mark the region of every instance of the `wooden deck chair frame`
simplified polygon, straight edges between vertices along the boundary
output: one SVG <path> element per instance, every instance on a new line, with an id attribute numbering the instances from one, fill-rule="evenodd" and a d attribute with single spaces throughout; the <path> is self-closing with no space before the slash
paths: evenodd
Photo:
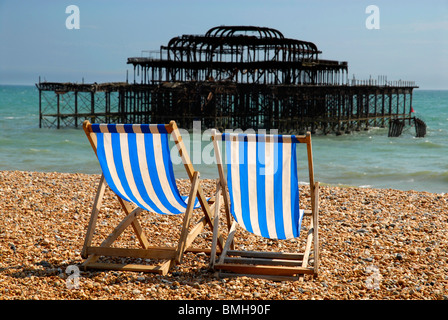
<path id="1" fill-rule="evenodd" d="M 200 183 L 199 172 L 195 171 L 190 159 L 175 121 L 165 125 L 166 130 L 173 138 L 191 183 L 187 208 L 185 212 L 179 241 L 176 247 L 161 247 L 151 246 L 137 218 L 144 210 L 131 202 L 125 200 L 116 194 L 121 207 L 125 214 L 124 218 L 99 246 L 92 246 L 92 241 L 107 184 L 103 173 L 101 177 L 93 205 L 81 255 L 85 260 L 82 265 L 86 269 L 105 269 L 156 273 L 164 275 L 176 264 L 182 263 L 182 257 L 185 252 L 201 252 L 210 253 L 211 248 L 194 248 L 190 246 L 207 224 L 213 229 L 213 218 L 212 214 L 215 203 L 214 198 L 206 199 Z M 132 226 L 134 232 L 142 248 L 123 248 L 111 247 L 114 242 L 128 226 Z M 132 264 L 118 264 L 97 262 L 101 256 L 135 258 L 162 260 L 156 265 Z M 87 119 L 82 125 L 93 149 L 97 155 L 97 142 L 96 137 L 92 130 L 92 125 Z M 198 223 L 189 230 L 196 196 L 204 215 Z M 223 247 L 221 236 L 218 246 Z"/>
<path id="2" fill-rule="evenodd" d="M 219 176 L 219 185 L 216 192 L 217 196 L 223 195 L 225 210 L 229 231 L 224 247 L 218 259 L 216 248 L 219 238 L 219 223 L 215 223 L 210 263 L 210 267 L 215 270 L 218 277 L 243 276 L 265 278 L 278 281 L 289 280 L 298 280 L 303 281 L 305 273 L 317 278 L 319 263 L 318 213 L 319 207 L 319 183 L 314 180 L 314 175 L 312 151 L 311 136 L 309 132 L 301 136 L 295 136 L 296 142 L 306 144 L 309 177 L 311 210 L 304 210 L 303 219 L 309 219 L 309 223 L 304 252 L 296 252 L 290 253 L 236 250 L 235 235 L 238 224 L 231 214 L 226 177 L 224 171 L 220 147 L 218 141 L 222 141 L 222 135 L 213 130 L 212 135 Z M 220 209 L 220 202 L 215 205 L 214 217 L 215 221 L 219 221 Z M 242 231 L 249 233 L 246 229 Z"/>

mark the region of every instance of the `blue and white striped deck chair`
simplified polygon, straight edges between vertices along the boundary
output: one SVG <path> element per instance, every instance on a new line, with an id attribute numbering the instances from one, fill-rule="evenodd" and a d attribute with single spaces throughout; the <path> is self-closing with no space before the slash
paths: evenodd
<path id="1" fill-rule="evenodd" d="M 102 170 L 102 174 L 91 216 L 82 253 L 83 258 L 87 259 L 83 265 L 88 268 L 130 270 L 166 274 L 174 264 L 181 263 L 182 255 L 186 250 L 199 252 L 205 250 L 190 248 L 191 244 L 207 223 L 212 227 L 211 212 L 211 202 L 205 197 L 199 182 L 199 172 L 195 171 L 183 143 L 176 124 L 173 120 L 168 124 L 92 124 L 86 120 L 83 125 L 86 134 L 97 156 Z M 137 218 L 144 211 L 168 215 L 177 215 L 185 212 L 180 238 L 177 247 L 151 247 Z M 100 246 L 91 245 L 98 215 L 105 190 L 106 184 L 117 196 L 126 216 L 123 220 Z M 170 135 L 174 139 L 191 183 L 191 188 L 188 195 L 181 195 L 177 187 L 170 152 L 169 141 Z M 161 264 L 154 266 L 131 264 L 124 265 L 106 264 L 97 262 L 100 256 L 115 256 L 164 260 Z M 130 224 L 133 228 L 143 249 L 112 248 L 111 245 L 125 229 Z M 193 210 L 201 207 L 204 215 L 197 225 L 189 232 L 189 227 Z"/>
<path id="2" fill-rule="evenodd" d="M 222 277 L 237 274 L 254 275 L 280 279 L 303 279 L 302 274 L 316 275 L 318 270 L 318 183 L 314 181 L 311 141 L 311 136 L 308 132 L 305 136 L 283 135 L 237 134 L 221 133 L 213 131 L 212 136 L 220 180 L 220 190 L 228 190 L 229 198 L 223 198 L 231 204 L 226 203 L 226 212 L 229 217 L 226 221 L 234 220 L 230 228 L 226 243 L 218 261 L 214 261 L 216 252 L 212 251 L 211 264 Z M 303 215 L 311 217 L 303 253 L 293 252 L 288 253 L 236 250 L 232 250 L 237 225 L 254 234 L 266 238 L 280 240 L 292 239 L 300 236 Z M 311 210 L 300 210 L 296 144 L 306 144 L 310 184 Z M 225 148 L 225 165 L 222 160 L 220 144 Z M 219 210 L 215 210 L 215 220 L 219 214 Z M 219 230 L 218 224 L 215 224 L 214 232 Z M 224 168 L 228 173 L 225 177 Z"/>

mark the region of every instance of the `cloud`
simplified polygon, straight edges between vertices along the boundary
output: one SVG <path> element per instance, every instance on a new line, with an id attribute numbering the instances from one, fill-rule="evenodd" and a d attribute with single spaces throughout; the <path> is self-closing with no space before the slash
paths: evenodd
<path id="1" fill-rule="evenodd" d="M 409 27 L 411 27 L 413 31 L 448 31 L 448 21 L 433 21 L 431 22 L 427 22 L 414 23 Z"/>

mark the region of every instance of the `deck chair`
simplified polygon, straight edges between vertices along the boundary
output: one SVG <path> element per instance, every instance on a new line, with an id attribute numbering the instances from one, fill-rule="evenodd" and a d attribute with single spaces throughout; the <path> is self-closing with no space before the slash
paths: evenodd
<path id="1" fill-rule="evenodd" d="M 319 183 L 314 181 L 311 135 L 300 136 L 217 133 L 214 129 L 212 136 L 220 181 L 217 194 L 222 192 L 228 224 L 233 219 L 224 247 L 218 259 L 214 247 L 217 243 L 219 232 L 219 224 L 215 222 L 210 265 L 220 277 L 240 275 L 266 278 L 274 280 L 303 280 L 305 274 L 317 276 L 319 261 L 318 230 L 318 193 Z M 309 220 L 306 238 L 300 252 L 264 252 L 257 249 L 250 251 L 236 249 L 235 236 L 238 225 L 245 232 L 250 232 L 261 237 L 280 240 L 299 238 L 304 216 Z M 296 146 L 299 142 L 307 146 L 311 210 L 299 209 L 299 194 Z M 220 145 L 225 148 L 227 175 L 225 177 Z M 219 219 L 219 204 L 217 202 L 214 213 L 214 219 Z"/>
<path id="2" fill-rule="evenodd" d="M 194 170 L 176 124 L 173 120 L 168 125 L 138 124 L 91 124 L 87 119 L 83 124 L 83 128 L 98 159 L 102 170 L 102 174 L 93 206 L 81 255 L 85 260 L 83 264 L 84 268 L 107 269 L 158 273 L 165 275 L 174 265 L 182 262 L 183 254 L 188 251 L 210 253 L 209 249 L 192 248 L 191 244 L 207 224 L 212 228 L 212 209 L 215 201 L 205 197 L 199 181 L 199 172 Z M 138 218 L 145 211 L 168 215 L 185 214 L 179 240 L 176 247 L 164 247 L 151 246 L 143 230 Z M 123 210 L 126 215 L 109 236 L 98 246 L 92 246 L 92 239 L 95 232 L 99 213 L 106 187 L 107 186 L 115 193 Z M 189 195 L 181 195 L 176 185 L 169 145 L 170 134 L 174 140 L 191 183 Z M 132 226 L 134 232 L 142 248 L 120 248 L 112 245 L 128 226 Z M 159 263 L 154 266 L 143 263 L 131 264 L 97 262 L 101 256 L 152 259 Z M 189 230 L 193 210 L 201 208 L 204 216 L 196 225 Z"/>

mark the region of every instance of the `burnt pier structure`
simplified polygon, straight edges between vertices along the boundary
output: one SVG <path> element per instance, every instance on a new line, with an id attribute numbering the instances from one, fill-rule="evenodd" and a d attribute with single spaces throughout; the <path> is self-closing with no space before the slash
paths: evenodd
<path id="1" fill-rule="evenodd" d="M 235 129 L 276 129 L 282 133 L 302 133 L 306 131 L 341 134 L 374 126 L 385 127 L 397 123 L 409 123 L 412 119 L 412 93 L 417 87 L 413 81 L 388 81 L 385 76 L 363 80 L 348 77 L 348 62 L 320 59 L 321 52 L 314 43 L 284 37 L 280 31 L 270 28 L 251 26 L 220 26 L 209 29 L 204 35 L 183 35 L 172 39 L 157 51 L 143 51 L 141 56 L 128 58 L 127 63 L 133 67 L 133 80 L 124 82 L 86 84 L 41 82 L 36 85 L 39 90 L 39 119 L 41 127 L 79 126 L 85 118 L 94 122 L 115 123 L 167 123 L 174 119 L 181 128 L 191 128 L 194 121 L 200 121 L 204 128 Z M 397 132 L 397 130 L 388 130 L 390 135 Z"/>

